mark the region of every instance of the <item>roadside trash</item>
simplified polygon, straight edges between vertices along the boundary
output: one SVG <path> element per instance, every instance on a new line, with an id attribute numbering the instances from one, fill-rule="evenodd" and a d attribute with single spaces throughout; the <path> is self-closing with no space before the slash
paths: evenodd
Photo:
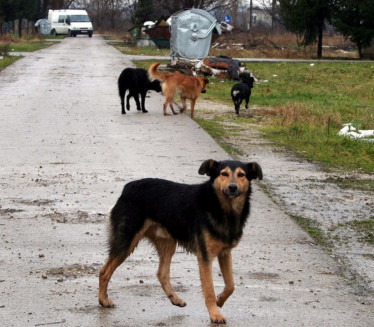
<path id="1" fill-rule="evenodd" d="M 171 37 L 169 24 L 164 17 L 162 17 L 155 23 L 151 22 L 149 23 L 154 23 L 148 25 L 144 32 L 150 36 L 151 40 L 155 43 L 158 48 L 170 48 L 170 37 Z M 145 22 L 144 25 L 146 24 Z"/>
<path id="2" fill-rule="evenodd" d="M 158 68 L 159 70 L 167 72 L 173 72 L 178 71 L 184 74 L 189 75 L 195 75 L 201 73 L 206 75 L 210 75 L 217 78 L 222 81 L 223 80 L 239 80 L 239 74 L 245 72 L 250 73 L 256 83 L 258 81 L 252 73 L 246 69 L 244 65 L 242 65 L 240 61 L 226 57 L 208 57 L 201 60 L 187 60 L 189 59 L 172 60 L 169 64 L 165 65 L 160 65 Z"/>
<path id="3" fill-rule="evenodd" d="M 343 124 L 343 128 L 339 131 L 338 135 L 345 136 L 347 136 L 358 139 L 363 138 L 374 136 L 374 130 L 358 130 L 354 127 L 352 123 L 346 123 L 348 124 Z M 371 142 L 374 142 L 374 139 L 364 139 Z"/>

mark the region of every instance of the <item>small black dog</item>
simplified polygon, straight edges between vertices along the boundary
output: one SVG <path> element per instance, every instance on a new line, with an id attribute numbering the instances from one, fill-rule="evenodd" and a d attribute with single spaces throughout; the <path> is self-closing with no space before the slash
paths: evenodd
<path id="1" fill-rule="evenodd" d="M 157 92 L 161 92 L 161 86 L 159 81 L 149 81 L 147 70 L 140 68 L 127 68 L 123 70 L 118 79 L 118 83 L 119 95 L 121 99 L 122 114 L 126 114 L 124 107 L 124 100 L 127 89 L 129 92 L 127 96 L 126 109 L 130 111 L 130 105 L 129 103 L 130 97 L 134 97 L 137 107 L 138 111 L 142 110 L 144 113 L 148 112 L 145 108 L 145 99 L 146 95 L 149 90 L 153 90 Z M 139 93 L 141 96 L 141 107 L 139 101 Z"/>
<path id="2" fill-rule="evenodd" d="M 231 96 L 235 106 L 235 110 L 237 115 L 239 116 L 239 112 L 240 106 L 243 100 L 245 100 L 245 107 L 247 110 L 249 101 L 251 94 L 251 89 L 253 88 L 254 78 L 252 74 L 248 72 L 244 72 L 239 75 L 240 79 L 241 77 L 242 82 L 237 83 L 232 87 L 231 92 Z"/>
<path id="3" fill-rule="evenodd" d="M 157 276 L 165 293 L 173 305 L 183 307 L 187 304 L 176 294 L 170 282 L 170 264 L 177 245 L 185 248 L 188 252 L 196 254 L 199 268 L 205 302 L 212 322 L 217 323 L 225 323 L 226 319 L 220 313 L 218 307 L 222 307 L 234 290 L 234 283 L 232 267 L 231 250 L 237 246 L 243 234 L 243 229 L 250 211 L 251 181 L 257 178 L 262 180 L 263 176 L 261 167 L 255 162 L 245 163 L 238 161 L 216 161 L 211 159 L 203 162 L 200 167 L 199 174 L 209 176 L 209 180 L 200 184 L 189 185 L 156 178 L 147 178 L 128 183 L 110 214 L 109 255 L 107 262 L 100 271 L 99 284 L 99 302 L 104 307 L 112 307 L 116 306 L 108 297 L 107 291 L 109 282 L 116 268 L 121 265 L 134 250 L 142 238 L 147 238 L 154 246 L 158 253 L 160 260 Z M 217 256 L 225 284 L 223 291 L 216 298 L 214 289 L 212 271 L 212 262 Z"/>

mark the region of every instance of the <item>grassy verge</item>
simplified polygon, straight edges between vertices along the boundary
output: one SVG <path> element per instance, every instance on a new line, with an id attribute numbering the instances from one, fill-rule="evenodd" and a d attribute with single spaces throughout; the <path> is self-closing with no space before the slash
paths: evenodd
<path id="1" fill-rule="evenodd" d="M 250 104 L 250 109 L 246 110 L 242 105 L 241 116 L 237 117 L 233 110 L 231 115 L 210 117 L 205 124 L 200 120 L 198 122 L 211 133 L 213 137 L 224 139 L 224 136 L 216 137 L 222 133 L 231 133 L 225 122 L 232 122 L 245 128 L 253 128 L 253 124 L 260 128 L 266 137 L 273 142 L 289 149 L 300 156 L 310 160 L 322 163 L 326 168 L 338 168 L 346 170 L 370 173 L 374 173 L 374 143 L 367 141 L 338 136 L 339 131 L 344 123 L 353 123 L 357 129 L 374 130 L 374 63 L 361 63 L 317 63 L 313 64 L 305 63 L 247 63 L 247 69 L 251 70 L 259 81 L 253 89 Z M 216 79 L 211 78 L 211 84 L 205 96 L 215 102 L 231 104 L 230 90 L 235 81 L 220 82 Z M 135 61 L 136 65 L 147 68 L 152 61 Z M 374 189 L 372 184 L 369 180 L 369 189 Z"/>
<path id="2" fill-rule="evenodd" d="M 19 38 L 16 36 L 11 35 L 7 35 L 0 38 L 0 48 L 6 48 L 10 52 L 30 52 L 39 50 L 47 47 L 55 43 L 52 41 L 46 41 L 46 39 L 56 39 L 56 42 L 63 37 L 41 36 L 27 35 L 23 38 Z"/>
<path id="3" fill-rule="evenodd" d="M 21 57 L 12 57 L 7 56 L 3 57 L 3 59 L 0 59 L 0 72 L 8 66 L 10 65 L 20 58 Z"/>
<path id="4" fill-rule="evenodd" d="M 301 216 L 291 215 L 291 216 L 304 230 L 308 232 L 308 233 L 316 243 L 321 245 L 327 250 L 331 250 L 331 242 L 322 230 L 318 223 L 314 220 L 302 217 Z"/>
<path id="5" fill-rule="evenodd" d="M 338 225 L 341 227 L 349 227 L 353 229 L 358 233 L 359 237 L 359 241 L 363 242 L 364 243 L 366 242 L 372 245 L 374 245 L 374 216 L 366 220 L 356 220 L 343 224 Z"/>

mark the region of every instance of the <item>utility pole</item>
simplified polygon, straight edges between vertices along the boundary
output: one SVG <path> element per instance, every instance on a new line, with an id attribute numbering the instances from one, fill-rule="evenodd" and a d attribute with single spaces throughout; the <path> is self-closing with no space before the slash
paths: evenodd
<path id="1" fill-rule="evenodd" d="M 250 6 L 249 10 L 250 18 L 250 24 L 249 22 L 250 28 L 249 27 L 250 31 L 252 31 L 253 19 L 253 4 L 252 0 L 250 0 Z"/>

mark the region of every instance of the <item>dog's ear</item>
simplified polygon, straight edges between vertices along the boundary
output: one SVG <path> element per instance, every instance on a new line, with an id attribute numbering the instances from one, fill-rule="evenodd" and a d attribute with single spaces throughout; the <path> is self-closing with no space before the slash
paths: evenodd
<path id="1" fill-rule="evenodd" d="M 205 175 L 211 176 L 212 169 L 215 167 L 217 167 L 218 164 L 219 163 L 212 159 L 210 159 L 205 161 L 201 164 L 201 165 L 198 171 L 199 174 L 202 175 L 207 174 Z"/>
<path id="2" fill-rule="evenodd" d="M 259 164 L 255 162 L 252 162 L 247 164 L 248 172 L 248 176 L 249 180 L 255 179 L 257 178 L 260 180 L 264 179 L 263 178 L 262 168 L 261 168 Z"/>

